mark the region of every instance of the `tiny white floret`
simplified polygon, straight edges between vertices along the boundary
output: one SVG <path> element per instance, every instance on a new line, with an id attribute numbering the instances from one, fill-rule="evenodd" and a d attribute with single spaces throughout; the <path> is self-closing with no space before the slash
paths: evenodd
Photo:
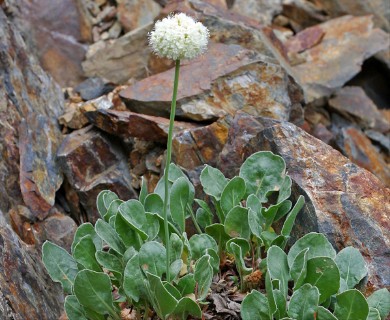
<path id="1" fill-rule="evenodd" d="M 161 57 L 164 57 L 175 60 L 186 59 L 192 59 L 203 53 L 207 49 L 207 45 L 209 37 L 209 30 L 201 23 L 196 21 L 182 12 L 177 14 L 168 16 L 168 17 L 156 22 L 153 31 L 149 33 L 149 43 L 152 48 L 154 53 Z"/>

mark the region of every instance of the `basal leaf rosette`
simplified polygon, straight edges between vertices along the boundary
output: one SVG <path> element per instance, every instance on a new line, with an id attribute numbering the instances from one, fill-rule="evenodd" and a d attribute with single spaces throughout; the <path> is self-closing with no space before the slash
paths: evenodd
<path id="1" fill-rule="evenodd" d="M 149 35 L 149 43 L 156 55 L 175 60 L 188 59 L 192 59 L 205 52 L 209 37 L 209 30 L 201 23 L 196 21 L 192 18 L 183 13 L 177 13 L 179 14 L 171 15 L 156 22 L 154 29 Z"/>

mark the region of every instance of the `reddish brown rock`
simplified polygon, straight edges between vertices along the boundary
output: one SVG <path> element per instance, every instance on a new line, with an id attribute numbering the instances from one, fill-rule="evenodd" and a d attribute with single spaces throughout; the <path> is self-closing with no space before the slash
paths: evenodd
<path id="1" fill-rule="evenodd" d="M 228 128 L 229 128 L 228 119 L 222 119 L 210 125 L 198 128 L 186 130 L 176 135 L 173 141 L 173 159 L 176 164 L 188 170 L 192 170 L 206 163 L 210 165 L 215 166 L 217 162 L 218 156 L 227 140 Z"/>
<path id="2" fill-rule="evenodd" d="M 0 180 L 4 182 L 0 184 L 0 208 L 6 216 L 11 207 L 24 204 L 20 187 L 19 166 L 20 162 L 19 143 L 19 127 L 21 120 L 29 118 L 33 114 L 40 114 L 45 116 L 55 123 L 58 116 L 62 114 L 64 105 L 62 92 L 52 79 L 44 72 L 26 47 L 21 36 L 13 25 L 8 20 L 0 7 L 0 84 L 0 119 L 0 152 L 2 156 L 0 160 Z M 56 135 L 46 136 L 45 132 L 34 133 L 35 137 L 44 140 L 52 139 Z M 42 186 L 39 188 L 56 188 L 58 181 L 54 178 L 51 185 Z M 52 127 L 45 126 L 50 132 L 54 132 Z M 53 147 L 58 142 L 50 140 Z M 55 151 L 46 150 L 49 155 Z M 43 167 L 42 172 L 48 171 Z M 50 174 L 50 178 L 56 176 Z"/>
<path id="3" fill-rule="evenodd" d="M 20 0 L 11 0 L 8 10 L 12 11 L 13 20 L 24 36 L 33 51 L 39 59 L 43 68 L 53 76 L 57 82 L 63 86 L 70 86 L 75 85 L 84 79 L 81 63 L 83 61 L 87 48 L 85 44 L 91 40 L 91 22 L 81 9 L 78 0 L 42 0 L 38 1 Z"/>
<path id="4" fill-rule="evenodd" d="M 93 125 L 110 134 L 120 137 L 125 140 L 132 138 L 138 138 L 145 141 L 167 142 L 166 141 L 168 134 L 169 120 L 165 118 L 150 116 L 127 111 L 107 110 L 98 110 L 94 111 L 85 112 L 85 115 Z M 174 129 L 176 132 L 197 127 L 197 126 L 187 122 L 176 121 Z"/>
<path id="5" fill-rule="evenodd" d="M 1 319 L 8 320 L 15 320 L 38 319 L 47 320 L 58 319 L 63 309 L 63 292 L 61 286 L 55 283 L 51 280 L 44 267 L 39 254 L 29 246 L 23 243 L 16 234 L 6 223 L 0 209 L 0 313 Z"/>
<path id="6" fill-rule="evenodd" d="M 296 236 L 312 231 L 323 232 L 338 250 L 349 245 L 356 246 L 364 256 L 369 267 L 369 286 L 377 287 L 390 286 L 390 265 L 390 206 L 388 200 L 390 196 L 390 190 L 383 185 L 374 175 L 352 163 L 337 151 L 290 123 L 261 118 L 256 118 L 243 114 L 237 114 L 230 129 L 228 141 L 221 154 L 219 165 L 222 170 L 230 177 L 236 174 L 242 162 L 251 154 L 260 150 L 269 150 L 283 157 L 287 165 L 287 171 L 296 184 L 295 194 L 305 193 L 306 197 L 306 204 L 304 210 L 298 217 L 294 231 Z M 247 138 L 246 128 L 252 130 Z"/>
<path id="7" fill-rule="evenodd" d="M 384 133 L 390 131 L 390 124 L 383 116 L 371 99 L 367 96 L 362 88 L 358 87 L 345 87 L 340 89 L 333 98 L 329 100 L 329 105 L 338 112 L 342 114 L 346 118 L 356 122 L 364 129 L 372 129 Z"/>
<path id="8" fill-rule="evenodd" d="M 96 207 L 96 198 L 99 192 L 106 189 L 116 192 L 121 199 L 135 198 L 136 194 L 132 187 L 130 175 L 126 159 L 119 147 L 98 131 L 89 126 L 71 133 L 65 138 L 57 154 L 59 163 L 70 185 L 77 191 L 81 204 L 87 212 L 88 221 L 94 222 L 99 217 Z"/>
<path id="9" fill-rule="evenodd" d="M 35 216 L 41 220 L 47 216 L 49 211 L 54 206 L 56 193 L 62 182 L 62 175 L 56 161 L 56 153 L 62 139 L 58 126 L 52 121 L 44 115 L 31 114 L 27 118 L 22 120 L 19 128 L 20 178 L 20 186 L 24 202 Z"/>
<path id="10" fill-rule="evenodd" d="M 209 49 L 206 54 L 190 62 L 184 62 L 181 68 L 177 104 L 177 117 L 185 118 L 200 121 L 216 119 L 227 114 L 233 114 L 238 110 L 242 110 L 254 115 L 260 115 L 273 118 L 288 120 L 292 104 L 296 102 L 289 97 L 289 87 L 294 84 L 281 67 L 268 58 L 260 55 L 236 45 L 210 44 Z M 124 90 L 120 94 L 131 111 L 168 117 L 170 109 L 172 90 L 173 69 L 137 82 Z"/>
<path id="11" fill-rule="evenodd" d="M 349 16 L 346 16 L 330 20 L 317 26 L 317 28 L 310 28 L 311 32 L 305 31 L 307 38 L 311 37 L 310 33 L 318 34 L 318 28 L 322 30 L 324 34 L 322 41 L 313 47 L 308 49 L 301 53 L 300 59 L 292 65 L 283 58 L 283 52 L 281 52 L 280 43 L 268 35 L 269 42 L 274 46 L 275 54 L 279 54 L 279 60 L 282 64 L 300 85 L 304 90 L 306 100 L 310 101 L 324 96 L 328 96 L 341 87 L 361 70 L 361 66 L 364 60 L 387 47 L 388 34 L 381 30 L 373 27 L 372 16 L 355 17 Z"/>
<path id="12" fill-rule="evenodd" d="M 338 145 L 344 155 L 348 157 L 352 162 L 373 173 L 386 185 L 390 187 L 390 168 L 381 155 L 373 146 L 371 142 L 363 132 L 353 127 L 346 128 L 342 128 L 338 141 Z"/>

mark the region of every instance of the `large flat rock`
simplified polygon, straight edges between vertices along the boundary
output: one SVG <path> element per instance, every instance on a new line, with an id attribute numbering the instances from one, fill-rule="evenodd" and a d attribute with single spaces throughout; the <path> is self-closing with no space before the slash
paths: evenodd
<path id="1" fill-rule="evenodd" d="M 192 61 L 183 63 L 181 68 L 177 101 L 177 117 L 199 121 L 212 120 L 228 114 L 233 114 L 238 110 L 242 110 L 254 115 L 260 115 L 288 121 L 292 105 L 296 103 L 289 94 L 294 84 L 282 67 L 270 58 L 236 45 L 227 45 L 216 43 L 211 43 L 206 54 Z M 152 76 L 140 81 L 119 93 L 130 110 L 134 112 L 167 117 L 169 116 L 172 93 L 174 69 Z"/>
<path id="2" fill-rule="evenodd" d="M 296 184 L 295 194 L 303 193 L 306 197 L 306 204 L 304 209 L 298 217 L 294 231 L 296 236 L 315 231 L 324 233 L 334 246 L 338 249 L 351 245 L 360 250 L 369 266 L 368 290 L 373 287 L 390 286 L 390 223 L 390 190 L 383 185 L 374 175 L 352 163 L 337 151 L 290 123 L 261 118 L 256 118 L 243 114 L 237 114 L 230 129 L 228 141 L 221 154 L 219 164 L 220 168 L 229 176 L 236 174 L 241 163 L 251 154 L 260 150 L 269 150 L 283 157 L 286 162 L 288 173 Z"/>

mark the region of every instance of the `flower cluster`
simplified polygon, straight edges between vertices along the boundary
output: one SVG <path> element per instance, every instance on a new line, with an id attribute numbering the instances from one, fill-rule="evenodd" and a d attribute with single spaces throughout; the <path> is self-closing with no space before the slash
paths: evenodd
<path id="1" fill-rule="evenodd" d="M 175 60 L 186 59 L 192 59 L 203 53 L 206 50 L 209 36 L 208 29 L 201 23 L 196 21 L 183 13 L 178 13 L 180 14 L 171 15 L 164 19 L 156 22 L 154 29 L 149 35 L 149 42 L 155 54 L 161 57 L 164 57 Z"/>

